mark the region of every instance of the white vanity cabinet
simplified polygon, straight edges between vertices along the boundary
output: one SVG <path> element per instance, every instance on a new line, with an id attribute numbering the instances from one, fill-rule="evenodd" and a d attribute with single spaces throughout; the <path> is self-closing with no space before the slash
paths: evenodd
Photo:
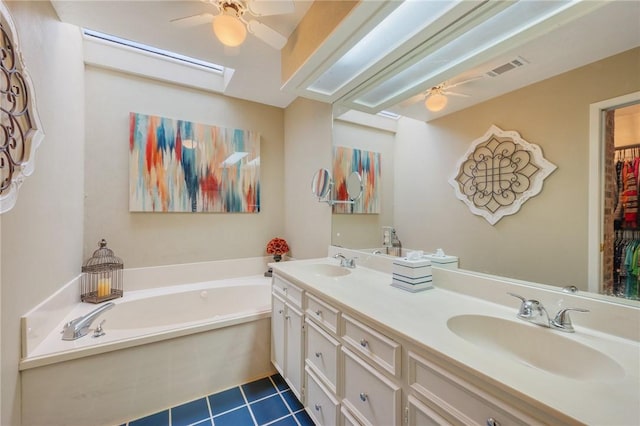
<path id="1" fill-rule="evenodd" d="M 289 385 L 296 396 L 303 402 L 303 348 L 304 341 L 303 337 L 304 319 L 302 308 L 303 290 L 281 277 L 274 274 L 272 284 L 272 336 L 271 359 L 273 364 Z"/>
<path id="2" fill-rule="evenodd" d="M 301 399 L 308 413 L 317 425 L 376 425 L 392 426 L 453 425 L 468 424 L 502 426 L 512 425 L 571 424 L 571 420 L 557 412 L 548 410 L 497 385 L 434 350 L 415 341 L 371 315 L 354 308 L 357 303 L 356 296 L 345 300 L 325 294 L 323 287 L 296 280 L 296 285 L 274 274 L 273 286 L 272 351 L 273 362 L 297 395 L 304 394 Z M 350 294 L 340 287 L 336 294 Z"/>

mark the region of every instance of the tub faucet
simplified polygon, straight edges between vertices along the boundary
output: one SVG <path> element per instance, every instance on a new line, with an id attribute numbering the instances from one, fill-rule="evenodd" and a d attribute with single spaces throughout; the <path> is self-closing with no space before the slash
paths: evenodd
<path id="1" fill-rule="evenodd" d="M 74 319 L 65 324 L 62 334 L 62 340 L 75 340 L 87 334 L 92 323 L 96 319 L 105 311 L 115 306 L 114 302 L 110 302 L 104 305 L 103 305 L 83 316 Z"/>
<path id="2" fill-rule="evenodd" d="M 350 259 L 346 257 L 343 254 L 339 253 L 333 256 L 335 257 L 333 258 L 340 259 L 340 265 L 341 267 L 354 268 L 356 267 L 355 261 L 356 257 Z"/>

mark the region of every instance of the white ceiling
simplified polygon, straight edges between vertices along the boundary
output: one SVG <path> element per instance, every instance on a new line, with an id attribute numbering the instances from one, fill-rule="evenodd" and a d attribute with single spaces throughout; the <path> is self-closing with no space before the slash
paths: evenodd
<path id="1" fill-rule="evenodd" d="M 280 53 L 251 35 L 234 55 L 229 55 L 215 38 L 208 24 L 191 27 L 185 27 L 169 22 L 174 19 L 215 10 L 212 6 L 200 1 L 62 1 L 52 0 L 52 4 L 62 21 L 233 68 L 235 72 L 225 91 L 225 95 L 285 108 L 298 94 L 281 91 Z M 408 106 L 396 105 L 386 109 L 421 120 L 427 120 L 456 111 L 499 95 L 640 45 L 640 1 L 626 1 L 616 0 L 560 26 L 553 27 L 532 40 L 524 41 L 511 49 L 489 57 L 485 61 L 446 79 L 453 83 L 472 76 L 483 75 L 493 68 L 517 57 L 526 59 L 528 64 L 495 78 L 485 77 L 457 87 L 455 91 L 471 95 L 467 98 L 450 96 L 447 108 L 439 113 L 429 113 L 420 101 Z M 260 21 L 288 37 L 313 3 L 309 0 L 295 0 L 295 10 L 293 14 L 262 17 Z M 331 40 L 338 46 L 341 40 Z"/>

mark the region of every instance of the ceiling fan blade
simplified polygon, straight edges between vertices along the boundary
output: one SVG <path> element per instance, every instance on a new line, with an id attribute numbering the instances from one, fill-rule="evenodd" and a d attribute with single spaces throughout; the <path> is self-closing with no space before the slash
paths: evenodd
<path id="1" fill-rule="evenodd" d="M 453 88 L 467 83 L 479 79 L 484 78 L 484 76 L 480 75 L 481 76 L 477 76 L 469 78 L 453 84 L 445 84 L 444 88 L 447 89 Z"/>
<path id="2" fill-rule="evenodd" d="M 274 48 L 278 50 L 282 49 L 287 42 L 287 38 L 283 36 L 279 33 L 271 28 L 255 20 L 250 20 L 247 25 L 249 32 L 253 34 L 260 39 Z"/>
<path id="3" fill-rule="evenodd" d="M 175 19 L 169 21 L 173 24 L 180 27 L 187 28 L 193 27 L 209 23 L 211 23 L 214 15 L 210 13 L 200 13 L 202 14 L 193 15 Z"/>
<path id="4" fill-rule="evenodd" d="M 404 101 L 398 104 L 399 107 L 404 108 L 408 107 L 414 104 L 422 101 L 425 99 L 426 95 L 425 93 L 421 93 L 417 95 L 415 95 Z"/>
<path id="5" fill-rule="evenodd" d="M 460 93 L 447 91 L 443 91 L 442 94 L 449 96 L 466 97 L 471 97 L 471 95 Z"/>
<path id="6" fill-rule="evenodd" d="M 256 16 L 264 16 L 293 13 L 295 9 L 293 0 L 249 0 L 247 4 L 250 13 Z"/>

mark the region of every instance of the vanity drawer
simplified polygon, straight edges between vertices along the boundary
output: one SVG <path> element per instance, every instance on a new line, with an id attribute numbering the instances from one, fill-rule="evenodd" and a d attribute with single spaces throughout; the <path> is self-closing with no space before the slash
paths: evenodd
<path id="1" fill-rule="evenodd" d="M 325 332 L 307 317 L 306 321 L 307 327 L 306 346 L 307 364 L 310 364 L 318 375 L 322 378 L 333 393 L 336 393 L 336 388 L 338 376 L 338 362 L 340 343 Z"/>
<path id="2" fill-rule="evenodd" d="M 418 395 L 440 408 L 444 416 L 449 417 L 452 423 L 477 424 L 488 424 L 489 419 L 493 419 L 498 425 L 524 425 L 539 424 L 540 422 L 473 385 L 465 381 L 448 371 L 409 350 L 408 355 L 408 385 Z"/>
<path id="3" fill-rule="evenodd" d="M 342 421 L 341 425 L 344 426 L 362 426 L 362 423 L 358 421 L 355 417 L 344 404 L 341 408 L 341 421 Z"/>
<path id="4" fill-rule="evenodd" d="M 302 296 L 303 290 L 281 277 L 274 274 L 272 284 L 273 282 L 273 290 L 278 293 L 282 295 L 293 305 L 299 308 L 303 307 L 302 306 Z"/>
<path id="5" fill-rule="evenodd" d="M 340 312 L 335 308 L 325 302 L 320 300 L 312 295 L 307 293 L 306 296 L 307 304 L 307 308 L 306 310 L 308 317 L 327 328 L 331 332 L 336 336 L 338 333 L 338 328 Z"/>
<path id="6" fill-rule="evenodd" d="M 306 410 L 316 425 L 320 426 L 325 425 L 339 425 L 339 403 L 330 391 L 326 390 L 310 368 L 308 366 L 305 368 L 307 379 L 307 405 Z"/>
<path id="7" fill-rule="evenodd" d="M 451 426 L 452 424 L 441 416 L 431 408 L 421 402 L 412 395 L 409 395 L 407 400 L 408 404 L 408 422 L 409 426 Z"/>
<path id="8" fill-rule="evenodd" d="M 343 340 L 358 352 L 393 375 L 399 378 L 401 371 L 400 367 L 401 349 L 400 344 L 343 313 L 344 325 L 344 331 Z"/>
<path id="9" fill-rule="evenodd" d="M 401 388 L 396 384 L 375 370 L 351 351 L 343 347 L 342 349 L 344 361 L 344 396 L 343 403 L 359 418 L 366 424 L 391 426 L 400 424 Z"/>

